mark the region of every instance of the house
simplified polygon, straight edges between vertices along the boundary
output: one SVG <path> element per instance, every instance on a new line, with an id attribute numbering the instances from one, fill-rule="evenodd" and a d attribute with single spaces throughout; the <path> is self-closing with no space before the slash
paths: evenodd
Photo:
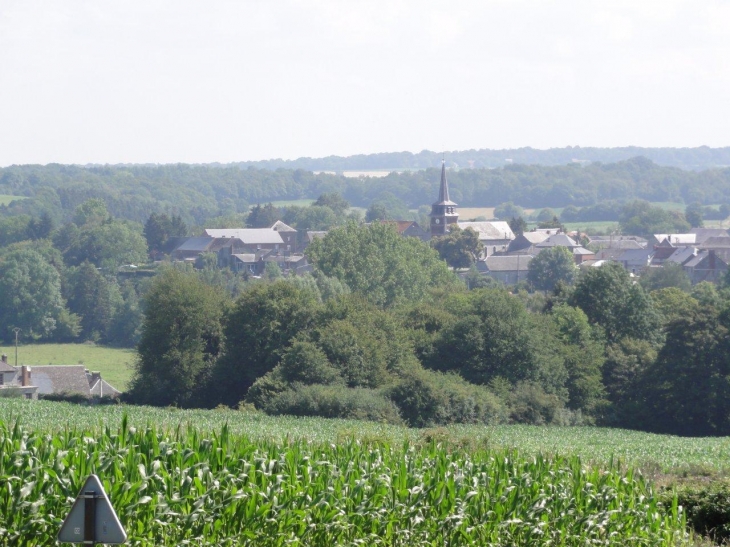
<path id="1" fill-rule="evenodd" d="M 684 265 L 690 260 L 697 256 L 698 251 L 697 247 L 689 246 L 675 248 L 673 253 L 664 260 L 664 264 L 673 263 Z"/>
<path id="2" fill-rule="evenodd" d="M 380 223 L 384 224 L 393 225 L 399 234 L 405 237 L 414 237 L 422 240 L 423 241 L 429 241 L 431 237 L 429 233 L 422 228 L 416 221 L 398 220 L 393 221 L 389 220 L 381 220 Z"/>
<path id="3" fill-rule="evenodd" d="M 533 247 L 538 244 L 546 240 L 550 235 L 542 231 L 539 232 L 535 231 L 526 232 L 514 238 L 509 244 L 506 251 L 511 254 L 517 253 L 526 254 L 534 254 Z"/>
<path id="4" fill-rule="evenodd" d="M 695 245 L 697 240 L 697 234 L 693 233 L 686 233 L 682 234 L 654 234 L 649 241 L 649 245 L 652 246 L 660 245 L 666 242 L 668 244 L 672 246 L 678 246 Z"/>
<path id="5" fill-rule="evenodd" d="M 485 256 L 489 256 L 497 252 L 502 251 L 516 238 L 507 222 L 501 221 L 470 221 L 468 222 L 458 222 L 457 224 L 462 230 L 471 229 L 478 233 L 479 241 L 484 245 Z"/>
<path id="6" fill-rule="evenodd" d="M 18 389 L 27 399 L 36 399 L 40 396 L 47 395 L 80 395 L 87 398 L 98 397 L 119 397 L 121 392 L 102 379 L 100 372 L 91 372 L 82 365 L 59 365 L 29 366 L 23 365 L 16 368 L 7 364 L 7 356 L 3 355 L 0 364 L 1 375 L 3 379 L 0 388 L 9 388 Z"/>
<path id="7" fill-rule="evenodd" d="M 214 238 L 207 236 L 195 237 L 188 238 L 175 249 L 173 251 L 171 255 L 173 260 L 194 262 L 198 257 L 201 254 L 209 251 L 213 244 Z"/>
<path id="8" fill-rule="evenodd" d="M 694 233 L 696 237 L 695 242 L 698 246 L 706 242 L 710 238 L 725 238 L 730 237 L 727 230 L 723 229 L 715 228 L 692 228 L 688 233 Z"/>
<path id="9" fill-rule="evenodd" d="M 306 257 L 300 253 L 292 253 L 270 250 L 260 250 L 253 253 L 232 253 L 232 247 L 222 250 L 219 254 L 219 264 L 223 267 L 229 267 L 237 272 L 245 272 L 251 275 L 258 276 L 263 274 L 267 263 L 276 263 L 284 274 L 292 271 L 299 271 L 308 264 Z"/>
<path id="10" fill-rule="evenodd" d="M 619 249 L 624 250 L 646 248 L 647 246 L 647 240 L 637 236 L 588 236 L 588 246 L 592 249 L 597 251 L 605 249 Z"/>
<path id="11" fill-rule="evenodd" d="M 206 229 L 205 232 L 207 236 L 222 240 L 231 242 L 234 248 L 242 252 L 247 251 L 252 251 L 264 249 L 282 249 L 287 248 L 281 233 L 288 234 L 288 232 L 281 232 L 268 228 L 259 228 L 257 229 L 244 228 L 240 229 Z M 294 243 L 289 243 L 289 251 L 293 250 Z"/>
<path id="12" fill-rule="evenodd" d="M 283 241 L 285 247 L 293 251 L 297 251 L 299 246 L 298 243 L 298 231 L 294 228 L 285 224 L 282 221 L 278 220 L 269 228 L 279 233 Z"/>
<path id="13" fill-rule="evenodd" d="M 683 266 L 693 285 L 704 281 L 713 282 L 717 282 L 726 274 L 730 260 L 728 256 L 721 257 L 717 251 L 713 250 L 699 250 L 697 255 L 686 262 Z"/>
<path id="14" fill-rule="evenodd" d="M 527 281 L 528 268 L 529 264 L 533 257 L 532 255 L 491 255 L 482 260 L 477 263 L 477 268 L 496 280 L 500 281 L 508 285 L 513 285 L 521 281 Z"/>
<path id="15" fill-rule="evenodd" d="M 637 274 L 649 266 L 655 251 L 652 249 L 631 249 L 623 251 L 621 255 L 618 257 L 618 261 L 623 265 L 625 269 L 634 274 Z"/>
<path id="16" fill-rule="evenodd" d="M 712 236 L 707 238 L 702 241 L 697 243 L 697 246 L 701 249 L 710 249 L 717 250 L 730 249 L 730 236 L 726 235 L 722 236 Z"/>

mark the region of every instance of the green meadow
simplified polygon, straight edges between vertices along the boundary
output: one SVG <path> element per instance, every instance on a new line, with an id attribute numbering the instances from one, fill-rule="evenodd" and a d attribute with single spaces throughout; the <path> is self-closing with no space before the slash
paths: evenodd
<path id="1" fill-rule="evenodd" d="M 89 370 L 101 372 L 102 377 L 113 386 L 121 391 L 125 390 L 132 375 L 132 364 L 135 358 L 135 351 L 130 349 L 114 348 L 99 346 L 92 344 L 84 343 L 80 344 L 20 344 L 18 348 L 18 365 L 71 365 L 82 364 Z M 0 352 L 8 355 L 9 364 L 15 364 L 15 346 L 0 346 Z"/>

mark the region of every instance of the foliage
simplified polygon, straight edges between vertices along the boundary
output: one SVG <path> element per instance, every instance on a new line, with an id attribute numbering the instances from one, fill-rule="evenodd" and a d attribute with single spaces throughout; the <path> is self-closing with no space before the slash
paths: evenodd
<path id="1" fill-rule="evenodd" d="M 300 441 L 256 441 L 233 434 L 228 425 L 204 432 L 193 427 L 166 430 L 159 424 L 131 428 L 126 414 L 119 425 L 108 425 L 87 429 L 61 428 L 27 430 L 19 423 L 0 421 L 0 478 L 6 486 L 0 499 L 0 526 L 8 543 L 19 547 L 54 545 L 62 516 L 89 473 L 98 473 L 132 544 L 141 546 L 202 545 L 278 545 L 286 541 L 312 545 L 347 545 L 358 544 L 398 546 L 432 544 L 584 545 L 588 543 L 666 545 L 688 544 L 682 514 L 673 498 L 666 508 L 658 504 L 650 487 L 641 476 L 611 463 L 603 469 L 585 466 L 578 457 L 525 457 L 512 450 L 446 450 L 436 442 L 392 446 L 381 442 L 342 441 L 338 445 Z M 20 404 L 11 398 L 1 404 Z"/>
<path id="2" fill-rule="evenodd" d="M 129 395 L 133 401 L 150 404 L 188 406 L 200 403 L 203 397 L 201 386 L 205 384 L 221 350 L 223 341 L 222 318 L 225 307 L 222 292 L 199 281 L 195 275 L 169 269 L 156 278 L 145 297 L 145 313 L 140 342 L 137 349 L 139 356 Z"/>
<path id="3" fill-rule="evenodd" d="M 58 319 L 64 307 L 61 291 L 60 277 L 58 271 L 44 260 L 43 256 L 28 248 L 9 252 L 0 257 L 0 324 L 2 328 L 0 336 L 7 340 L 12 336 L 11 329 L 15 327 L 22 329 L 24 336 L 37 336 L 50 338 L 56 328 Z"/>
<path id="4" fill-rule="evenodd" d="M 446 261 L 448 265 L 455 269 L 460 268 L 468 268 L 476 263 L 475 262 L 483 252 L 483 245 L 479 239 L 478 233 L 471 228 L 462 231 L 458 226 L 454 225 L 449 229 L 449 233 L 441 237 L 436 238 L 432 241 L 432 245 L 442 259 Z"/>
<path id="5" fill-rule="evenodd" d="M 655 341 L 661 337 L 658 328 L 659 318 L 648 296 L 640 285 L 633 284 L 627 271 L 619 263 L 606 263 L 598 268 L 590 268 L 583 270 L 577 281 L 568 302 L 573 306 L 581 308 L 591 323 L 603 328 L 610 343 L 625 337 Z"/>
<path id="6" fill-rule="evenodd" d="M 242 400 L 255 381 L 274 369 L 285 351 L 296 336 L 307 331 L 313 326 L 319 307 L 317 294 L 310 290 L 299 288 L 283 279 L 272 283 L 252 285 L 239 297 L 225 319 L 226 352 L 216 364 L 213 376 L 214 393 L 210 395 L 211 406 L 221 403 L 233 406 Z"/>
<path id="7" fill-rule="evenodd" d="M 668 211 L 659 207 L 652 206 L 648 201 L 637 200 L 624 206 L 619 217 L 622 233 L 647 237 L 653 234 L 668 233 L 686 233 L 690 228 L 689 223 L 685 220 L 684 215 L 675 211 Z"/>
<path id="8" fill-rule="evenodd" d="M 686 292 L 690 291 L 692 287 L 689 277 L 684 270 L 681 264 L 672 262 L 665 262 L 661 267 L 645 269 L 642 273 L 639 282 L 646 291 L 650 292 L 655 290 L 673 287 Z"/>
<path id="9" fill-rule="evenodd" d="M 508 202 L 502 203 L 495 208 L 494 213 L 495 218 L 499 219 L 506 220 L 510 218 L 521 218 L 523 215 L 523 211 L 522 207 L 516 205 L 510 201 Z"/>
<path id="10" fill-rule="evenodd" d="M 571 251 L 564 247 L 551 247 L 540 252 L 531 260 L 528 266 L 528 273 L 527 278 L 529 283 L 537 290 L 548 291 L 552 291 L 559 282 L 571 284 L 576 272 L 576 268 Z"/>
<path id="11" fill-rule="evenodd" d="M 316 416 L 328 418 L 336 418 L 370 420 L 382 423 L 400 424 L 401 420 L 397 408 L 393 403 L 376 391 L 368 388 L 357 388 L 343 389 L 339 386 L 294 384 L 293 386 L 276 395 L 267 401 L 263 408 L 268 414 L 275 415 L 288 414 L 300 416 Z"/>
<path id="12" fill-rule="evenodd" d="M 655 363 L 647 369 L 643 385 L 645 397 L 640 409 L 645 421 L 653 430 L 693 436 L 714 435 L 726 435 L 730 433 L 730 334 L 727 323 L 728 317 L 712 308 L 701 311 L 691 312 L 669 324 L 667 328 L 667 342 L 659 352 Z"/>
<path id="13" fill-rule="evenodd" d="M 366 226 L 359 226 L 353 223 L 330 231 L 324 238 L 316 239 L 307 249 L 306 254 L 317 269 L 327 276 L 337 278 L 352 290 L 379 306 L 390 307 L 399 303 L 425 299 L 430 288 L 456 285 L 457 281 L 449 271 L 446 265 L 428 245 L 415 238 L 401 237 L 391 225 L 376 223 Z"/>
<path id="14" fill-rule="evenodd" d="M 412 427 L 430 427 L 457 423 L 493 425 L 504 422 L 506 417 L 506 410 L 499 398 L 484 387 L 471 384 L 455 374 L 444 374 L 427 370 L 413 370 L 403 376 L 387 393 L 397 406 L 404 421 Z"/>

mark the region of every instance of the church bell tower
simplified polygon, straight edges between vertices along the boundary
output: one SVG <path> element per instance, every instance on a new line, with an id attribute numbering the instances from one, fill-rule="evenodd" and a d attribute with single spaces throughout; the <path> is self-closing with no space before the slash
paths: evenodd
<path id="1" fill-rule="evenodd" d="M 456 203 L 450 201 L 446 173 L 445 160 L 442 160 L 442 165 L 439 195 L 437 202 L 432 204 L 432 210 L 430 214 L 430 229 L 432 237 L 444 236 L 449 230 L 449 225 L 457 223 L 459 214 L 455 212 Z"/>

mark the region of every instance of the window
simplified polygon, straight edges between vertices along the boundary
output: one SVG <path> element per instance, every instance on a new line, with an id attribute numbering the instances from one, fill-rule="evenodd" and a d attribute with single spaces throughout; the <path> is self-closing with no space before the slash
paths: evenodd
<path id="1" fill-rule="evenodd" d="M 25 398 L 30 400 L 31 398 L 32 400 L 32 394 L 30 393 L 25 393 Z"/>
<path id="2" fill-rule="evenodd" d="M 4 385 L 4 374 L 0 373 L 0 385 Z"/>

